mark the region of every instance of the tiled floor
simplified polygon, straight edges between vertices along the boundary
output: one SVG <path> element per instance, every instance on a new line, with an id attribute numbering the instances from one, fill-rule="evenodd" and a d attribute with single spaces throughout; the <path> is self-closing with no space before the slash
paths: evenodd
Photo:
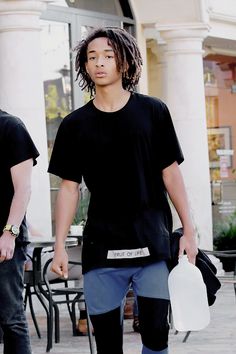
<path id="1" fill-rule="evenodd" d="M 218 294 L 216 303 L 211 308 L 211 323 L 207 328 L 199 332 L 191 333 L 186 343 L 181 343 L 185 333 L 180 333 L 175 336 L 173 328 L 170 332 L 170 338 L 169 354 L 236 354 L 236 306 L 234 293 L 232 285 L 223 285 Z M 63 310 L 61 318 L 61 342 L 53 345 L 52 354 L 89 354 L 88 337 L 72 337 L 71 324 L 67 316 L 67 312 Z M 39 306 L 37 310 L 37 315 L 42 335 L 42 339 L 38 339 L 29 314 L 28 315 L 33 352 L 33 354 L 40 354 L 45 353 L 46 343 L 46 325 L 44 312 Z M 141 354 L 141 344 L 139 334 L 132 332 L 132 320 L 125 320 L 124 333 L 124 354 Z"/>

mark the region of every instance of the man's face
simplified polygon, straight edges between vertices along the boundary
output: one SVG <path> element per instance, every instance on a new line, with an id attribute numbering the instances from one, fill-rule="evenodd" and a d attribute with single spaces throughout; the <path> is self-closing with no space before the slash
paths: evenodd
<path id="1" fill-rule="evenodd" d="M 111 85 L 115 83 L 120 83 L 122 86 L 122 73 L 117 71 L 117 66 L 116 61 L 115 54 L 112 47 L 108 44 L 108 40 L 104 37 L 100 37 L 95 39 L 89 43 L 87 50 L 87 58 L 86 69 L 90 77 L 97 87 L 102 86 L 107 86 Z"/>

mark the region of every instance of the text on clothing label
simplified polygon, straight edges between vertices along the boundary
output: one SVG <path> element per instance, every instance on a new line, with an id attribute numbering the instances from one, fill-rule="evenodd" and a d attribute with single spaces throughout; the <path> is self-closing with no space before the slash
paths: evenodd
<path id="1" fill-rule="evenodd" d="M 124 250 L 109 250 L 107 255 L 107 259 L 116 259 L 133 258 L 142 257 L 146 257 L 150 255 L 148 248 L 149 247 L 145 247 L 145 248 L 132 249 Z"/>

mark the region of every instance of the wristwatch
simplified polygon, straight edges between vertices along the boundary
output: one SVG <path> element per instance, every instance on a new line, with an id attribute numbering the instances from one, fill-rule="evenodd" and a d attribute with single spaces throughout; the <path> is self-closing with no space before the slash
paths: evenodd
<path id="1" fill-rule="evenodd" d="M 19 231 L 20 231 L 18 226 L 9 224 L 5 225 L 5 226 L 3 230 L 3 232 L 8 231 L 10 232 L 12 236 L 17 237 L 18 237 L 19 233 Z"/>

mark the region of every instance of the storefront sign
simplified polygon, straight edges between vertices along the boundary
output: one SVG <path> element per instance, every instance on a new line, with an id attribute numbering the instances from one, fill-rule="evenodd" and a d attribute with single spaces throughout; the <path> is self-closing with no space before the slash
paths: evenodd
<path id="1" fill-rule="evenodd" d="M 220 157 L 220 177 L 223 178 L 227 178 L 229 176 L 228 169 L 228 156 L 223 155 L 221 156 Z"/>

